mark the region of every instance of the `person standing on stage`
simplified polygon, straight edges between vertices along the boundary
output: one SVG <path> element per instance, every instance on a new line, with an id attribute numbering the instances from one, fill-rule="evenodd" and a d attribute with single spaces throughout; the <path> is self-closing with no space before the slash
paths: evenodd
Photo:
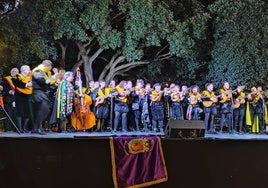
<path id="1" fill-rule="evenodd" d="M 32 85 L 33 89 L 32 98 L 32 102 L 34 114 L 34 123 L 32 132 L 34 133 L 45 134 L 42 128 L 42 125 L 47 118 L 50 113 L 50 102 L 48 94 L 49 94 L 50 85 L 54 84 L 56 83 L 56 79 L 57 71 L 56 73 L 55 71 L 53 76 L 51 72 L 52 68 L 52 62 L 49 60 L 45 60 L 39 65 L 33 69 L 32 74 Z M 54 69 L 52 70 L 56 70 L 58 69 Z"/>
<path id="2" fill-rule="evenodd" d="M 246 95 L 244 91 L 243 93 L 244 86 L 238 86 L 236 90 L 233 93 L 233 115 L 234 117 L 233 130 L 237 131 L 237 129 L 239 133 L 241 133 L 243 132 L 243 128 L 245 113 L 245 99 Z"/>
<path id="3" fill-rule="evenodd" d="M 150 83 L 146 83 L 145 86 L 145 93 L 144 102 L 143 104 L 141 117 L 143 124 L 143 131 L 148 132 L 146 131 L 150 131 L 152 130 L 151 119 L 151 113 L 150 106 L 151 102 L 150 98 L 152 89 Z"/>
<path id="4" fill-rule="evenodd" d="M 106 129 L 105 124 L 106 123 L 107 123 L 108 118 L 110 109 L 108 101 L 110 96 L 110 91 L 111 91 L 109 87 L 106 87 L 106 83 L 105 80 L 100 80 L 99 83 L 100 83 L 100 87 L 97 90 L 97 95 L 95 101 L 95 109 L 94 109 L 96 117 L 97 122 L 96 123 L 97 129 L 99 132 L 103 132 Z"/>
<path id="5" fill-rule="evenodd" d="M 142 121 L 142 117 L 143 107 L 145 100 L 146 94 L 144 86 L 144 81 L 141 79 L 137 79 L 135 89 L 134 87 L 134 91 L 131 92 L 132 94 L 133 101 L 131 106 L 135 121 L 136 131 L 140 131 L 142 124 L 143 126 L 143 130 L 146 131 L 148 130 L 148 127 Z"/>
<path id="6" fill-rule="evenodd" d="M 170 106 L 170 120 L 183 120 L 183 115 L 182 100 L 183 100 L 185 96 L 183 94 L 180 90 L 180 89 L 179 85 L 175 85 L 173 89 L 172 90 L 171 89 L 169 94 L 167 94 L 170 98 L 171 105 Z"/>
<path id="7" fill-rule="evenodd" d="M 19 74 L 19 72 L 18 68 L 15 68 L 15 67 L 11 69 L 10 74 L 10 75 L 4 77 L 2 85 L 3 87 L 3 92 L 2 92 L 4 103 L 4 107 L 9 116 L 13 119 L 14 118 L 15 106 L 15 87 L 12 81 L 12 78 L 17 76 L 15 75 Z M 10 124 L 9 120 L 8 118 L 4 120 L 4 131 L 7 131 Z"/>
<path id="8" fill-rule="evenodd" d="M 49 124 L 54 124 L 58 125 L 58 127 L 57 131 L 59 132 L 66 131 L 66 126 L 68 119 L 70 122 L 70 116 L 73 110 L 73 106 L 74 96 L 74 94 L 75 96 L 73 83 L 74 77 L 73 73 L 69 71 L 66 71 L 64 75 L 63 79 L 64 80 L 59 83 L 55 97 L 53 108 L 50 119 Z"/>
<path id="9" fill-rule="evenodd" d="M 164 112 L 163 91 L 161 91 L 161 86 L 159 83 L 155 83 L 153 86 L 153 89 L 151 93 L 151 103 L 150 107 L 152 116 L 152 128 L 154 132 L 163 132 L 164 124 Z"/>
<path id="10" fill-rule="evenodd" d="M 265 132 L 263 112 L 263 99 L 262 92 L 261 90 L 256 88 L 257 87 L 252 87 L 251 89 L 251 93 L 250 93 L 247 95 L 248 101 L 249 102 L 248 109 L 250 116 L 251 123 L 252 129 L 251 131 L 254 133 L 263 133 Z M 246 119 L 248 118 L 247 116 Z"/>
<path id="11" fill-rule="evenodd" d="M 215 128 L 215 123 L 214 125 L 215 118 L 216 113 L 217 115 L 217 108 L 216 104 L 218 100 L 213 90 L 214 89 L 214 85 L 211 83 L 207 83 L 205 86 L 206 89 L 202 92 L 202 94 L 204 110 L 205 117 L 204 118 L 205 132 L 214 134 L 216 133 Z"/>
<path id="12" fill-rule="evenodd" d="M 265 129 L 267 125 L 268 127 L 268 88 L 267 88 L 263 91 L 263 95 L 264 109 L 264 123 Z M 265 132 L 267 130 L 266 128 Z"/>
<path id="13" fill-rule="evenodd" d="M 13 84 L 14 82 L 15 90 L 15 100 L 16 104 L 15 113 L 16 125 L 17 125 L 20 132 L 28 133 L 29 132 L 28 128 L 30 123 L 32 111 L 30 101 L 31 103 L 32 87 L 32 83 L 31 79 L 32 79 L 30 66 L 26 65 L 22 65 L 20 69 L 20 74 L 18 74 L 14 77 L 12 79 Z"/>
<path id="14" fill-rule="evenodd" d="M 182 104 L 183 120 L 187 119 L 186 118 L 187 110 L 189 103 L 188 98 L 189 100 L 189 89 L 187 85 L 182 85 L 181 87 L 182 99 L 181 104 Z"/>
<path id="15" fill-rule="evenodd" d="M 126 92 L 127 90 L 129 94 L 128 97 L 127 103 L 129 108 L 129 112 L 127 114 L 127 119 L 128 119 L 127 123 L 128 127 L 128 131 L 133 131 L 137 128 L 134 127 L 136 127 L 135 122 L 134 111 L 132 109 L 133 98 L 134 90 L 133 84 L 131 80 L 127 80 L 126 83 L 126 88 L 125 86 Z"/>
<path id="16" fill-rule="evenodd" d="M 228 82 L 224 82 L 224 83 L 222 87 L 219 91 L 220 97 L 219 104 L 220 102 L 220 116 L 221 114 L 220 121 L 220 132 L 221 134 L 223 130 L 223 126 L 226 125 L 228 128 L 228 132 L 231 133 L 233 132 L 233 114 L 232 97 L 232 91 Z"/>
<path id="17" fill-rule="evenodd" d="M 120 119 L 121 119 L 122 125 L 122 131 L 125 132 L 127 131 L 127 115 L 129 111 L 129 107 L 127 102 L 128 98 L 129 92 L 126 87 L 127 82 L 123 80 L 116 86 L 116 88 L 115 89 L 117 93 L 116 97 L 115 95 L 115 100 L 114 113 L 115 111 L 114 124 L 113 130 L 114 132 L 118 131 L 118 128 Z"/>
<path id="18" fill-rule="evenodd" d="M 202 100 L 202 94 L 200 92 L 199 86 L 195 85 L 191 87 L 189 94 L 189 105 L 188 105 L 186 118 L 189 120 L 199 120 L 201 119 L 200 115 L 203 111 L 200 104 L 201 104 Z"/>

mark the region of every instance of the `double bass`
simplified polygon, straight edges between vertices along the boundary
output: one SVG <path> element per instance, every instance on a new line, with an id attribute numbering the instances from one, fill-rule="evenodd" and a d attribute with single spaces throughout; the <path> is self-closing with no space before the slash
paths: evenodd
<path id="1" fill-rule="evenodd" d="M 83 92 L 81 76 L 79 67 L 78 69 L 77 67 L 76 78 L 76 82 L 78 85 L 78 92 L 77 97 L 74 98 L 74 110 L 71 115 L 71 123 L 74 128 L 79 131 L 83 131 L 91 129 L 96 123 L 96 118 L 94 114 L 90 109 L 90 107 L 92 103 L 92 98 L 88 95 L 84 93 Z"/>

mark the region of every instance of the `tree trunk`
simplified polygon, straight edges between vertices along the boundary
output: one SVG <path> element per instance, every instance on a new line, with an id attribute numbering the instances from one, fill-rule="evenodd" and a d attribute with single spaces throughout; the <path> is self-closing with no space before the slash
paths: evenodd
<path id="1" fill-rule="evenodd" d="M 55 42 L 60 46 L 61 50 L 61 55 L 62 53 L 61 58 L 59 62 L 60 67 L 64 69 L 66 68 L 65 65 L 66 56 L 66 52 L 68 45 L 68 40 L 65 45 L 61 42 L 59 41 Z"/>

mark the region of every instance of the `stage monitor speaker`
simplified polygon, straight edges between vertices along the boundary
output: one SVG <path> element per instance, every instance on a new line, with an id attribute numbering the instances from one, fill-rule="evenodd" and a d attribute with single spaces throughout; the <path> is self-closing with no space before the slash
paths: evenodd
<path id="1" fill-rule="evenodd" d="M 205 133 L 205 131 L 204 122 L 200 120 L 169 120 L 166 127 L 166 136 L 172 138 L 200 138 L 204 137 Z"/>

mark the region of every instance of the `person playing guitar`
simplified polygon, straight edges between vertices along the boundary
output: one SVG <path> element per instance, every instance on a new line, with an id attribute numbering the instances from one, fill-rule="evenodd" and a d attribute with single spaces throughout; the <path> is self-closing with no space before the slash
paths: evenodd
<path id="1" fill-rule="evenodd" d="M 183 120 L 183 111 L 181 102 L 184 96 L 183 97 L 181 90 L 180 92 L 180 87 L 177 85 L 176 84 L 172 91 L 170 95 L 171 100 L 170 113 L 170 119 L 175 120 L 175 119 L 182 120 Z"/>
<path id="2" fill-rule="evenodd" d="M 200 103 L 202 102 L 202 95 L 198 86 L 197 85 L 193 85 L 195 86 L 192 86 L 189 95 L 189 104 L 187 110 L 187 114 L 186 116 L 188 120 L 199 120 L 200 118 L 200 113 L 204 112 L 203 111 L 200 107 Z"/>
<path id="3" fill-rule="evenodd" d="M 232 103 L 232 91 L 230 88 L 229 82 L 224 82 L 222 88 L 221 87 L 219 91 L 220 95 L 220 116 L 221 114 L 220 121 L 220 132 L 224 131 L 223 130 L 223 126 L 226 125 L 228 128 L 229 133 L 233 132 L 232 117 L 233 108 Z"/>
<path id="4" fill-rule="evenodd" d="M 216 103 L 218 101 L 216 96 L 213 90 L 214 89 L 214 85 L 211 83 L 206 83 L 205 88 L 205 89 L 202 93 L 203 103 L 205 116 L 204 119 L 205 131 L 208 133 L 215 133 L 215 127 L 214 123 L 215 119 L 215 115 L 217 114 L 217 110 Z"/>
<path id="5" fill-rule="evenodd" d="M 99 80 L 100 86 L 97 91 L 97 95 L 95 101 L 95 109 L 96 121 L 97 130 L 103 132 L 105 129 L 105 122 L 108 118 L 110 109 L 109 104 L 107 99 L 110 97 L 111 88 L 107 87 L 106 88 L 106 84 L 105 80 Z"/>
<path id="6" fill-rule="evenodd" d="M 163 91 L 161 91 L 161 86 L 159 83 L 155 83 L 157 84 L 154 84 L 153 89 L 151 93 L 151 104 L 150 106 L 152 118 L 152 127 L 154 132 L 161 131 L 159 132 L 163 132 L 164 120 L 164 110 L 163 95 Z"/>
<path id="7" fill-rule="evenodd" d="M 262 90 L 261 86 L 257 87 L 253 86 L 252 88 L 251 86 L 251 93 L 247 94 L 247 97 L 249 105 L 247 105 L 246 113 L 247 112 L 249 111 L 249 113 L 251 121 L 252 130 L 250 130 L 254 133 L 265 133 L 265 127 L 263 114 L 264 112 L 264 105 L 262 93 L 263 93 Z M 253 121 L 257 118 L 258 121 Z M 246 119 L 248 115 L 248 114 L 246 114 Z M 252 123 L 254 122 L 259 122 L 257 123 Z"/>
<path id="8" fill-rule="evenodd" d="M 127 121 L 128 123 L 127 115 L 129 111 L 129 107 L 127 102 L 128 100 L 128 96 L 130 93 L 126 86 L 127 86 L 127 81 L 123 80 L 115 87 L 116 92 L 115 99 L 114 114 L 115 112 L 114 123 L 113 132 L 119 131 L 118 130 L 119 123 L 120 119 L 121 121 L 122 128 L 120 129 L 124 132 L 128 131 L 127 128 Z"/>
<path id="9" fill-rule="evenodd" d="M 233 93 L 233 115 L 234 117 L 233 128 L 236 132 L 238 126 L 238 132 L 241 133 L 242 133 L 243 124 L 245 113 L 245 99 L 246 95 L 244 91 L 245 86 L 238 86 L 236 90 Z"/>
<path id="10" fill-rule="evenodd" d="M 144 123 L 142 117 L 143 107 L 144 103 L 146 100 L 146 91 L 144 87 L 144 81 L 141 79 L 137 79 L 136 84 L 136 85 L 131 93 L 132 98 L 132 102 L 131 106 L 132 112 L 134 116 L 135 125 L 135 129 L 136 131 L 140 131 L 140 129 L 142 126 L 144 131 L 148 131 L 148 127 Z"/>

